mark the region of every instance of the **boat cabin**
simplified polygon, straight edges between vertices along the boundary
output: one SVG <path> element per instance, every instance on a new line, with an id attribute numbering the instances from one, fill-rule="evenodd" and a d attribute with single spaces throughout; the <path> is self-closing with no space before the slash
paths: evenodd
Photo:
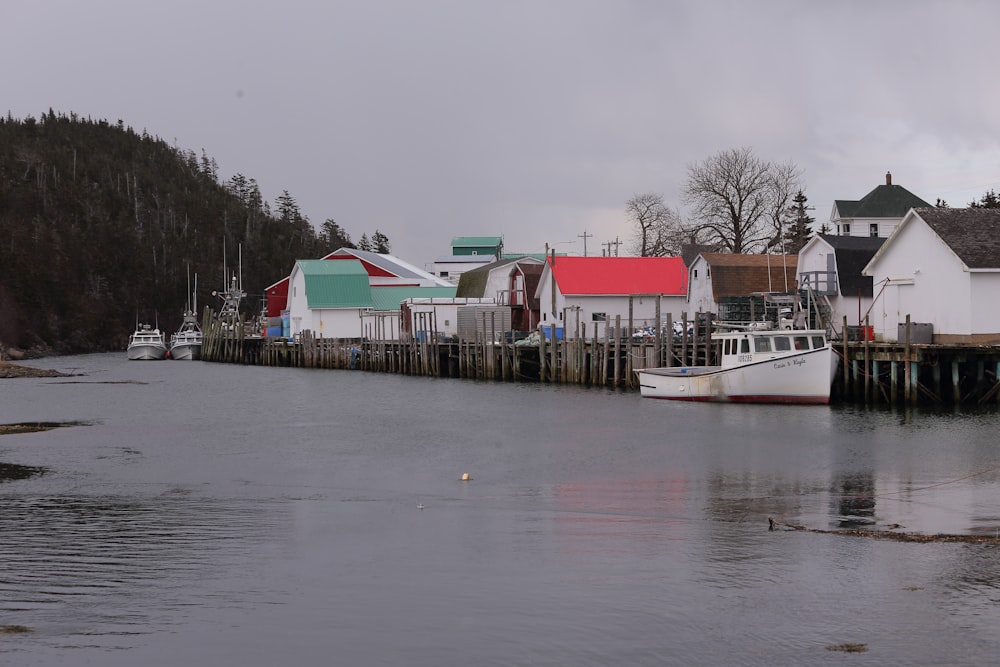
<path id="1" fill-rule="evenodd" d="M 789 331 L 785 330 L 771 331 L 751 331 L 747 330 L 718 334 L 715 339 L 721 346 L 721 366 L 726 367 L 737 366 L 792 355 L 796 353 L 825 348 L 827 344 L 825 333 L 820 330 L 804 331 Z"/>

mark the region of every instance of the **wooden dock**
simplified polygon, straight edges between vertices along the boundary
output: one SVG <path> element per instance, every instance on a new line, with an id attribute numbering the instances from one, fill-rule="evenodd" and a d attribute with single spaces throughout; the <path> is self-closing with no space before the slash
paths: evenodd
<path id="1" fill-rule="evenodd" d="M 712 364 L 718 355 L 710 333 L 706 336 L 674 336 L 669 326 L 664 337 L 643 338 L 632 335 L 619 320 L 605 328 L 605 335 L 599 338 L 594 327 L 589 337 L 583 324 L 578 336 L 556 341 L 540 335 L 536 345 L 502 336 L 482 335 L 473 340 L 446 340 L 439 336 L 403 334 L 392 340 L 322 338 L 307 330 L 292 340 L 254 335 L 242 327 L 225 327 L 205 311 L 202 359 L 206 361 L 271 366 L 352 370 L 438 377 L 521 382 L 539 382 L 637 390 L 636 370 L 653 367 Z M 841 340 L 833 344 L 841 363 L 831 391 L 831 401 L 871 405 L 969 405 L 1000 404 L 1000 346 L 978 345 L 940 345 Z"/>

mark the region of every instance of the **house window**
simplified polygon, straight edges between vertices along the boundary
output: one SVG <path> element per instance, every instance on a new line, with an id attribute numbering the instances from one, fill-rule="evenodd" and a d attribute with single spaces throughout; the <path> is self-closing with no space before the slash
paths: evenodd
<path id="1" fill-rule="evenodd" d="M 706 270 L 706 278 L 710 278 L 711 276 L 711 271 L 710 267 L 707 267 Z"/>
<path id="2" fill-rule="evenodd" d="M 851 232 L 850 224 L 846 223 L 842 225 L 842 235 L 849 236 L 850 236 Z"/>
<path id="3" fill-rule="evenodd" d="M 695 269 L 693 271 L 693 277 L 696 278 L 698 277 L 698 271 L 699 270 Z"/>
<path id="4" fill-rule="evenodd" d="M 295 286 L 293 286 L 292 293 L 293 297 L 297 296 L 297 287 Z"/>
<path id="5" fill-rule="evenodd" d="M 442 271 L 439 273 L 439 277 L 441 277 L 445 278 L 449 277 L 449 272 L 447 271 Z"/>
<path id="6" fill-rule="evenodd" d="M 869 237 L 879 237 L 878 223 L 870 223 L 869 228 Z"/>
<path id="7" fill-rule="evenodd" d="M 607 317 L 606 313 L 602 312 L 596 312 L 592 314 L 592 321 L 597 322 L 603 322 L 607 321 Z"/>

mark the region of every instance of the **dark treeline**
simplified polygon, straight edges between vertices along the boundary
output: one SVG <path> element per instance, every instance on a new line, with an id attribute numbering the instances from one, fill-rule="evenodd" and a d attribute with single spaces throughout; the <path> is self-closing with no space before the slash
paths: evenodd
<path id="1" fill-rule="evenodd" d="M 216 162 L 205 155 L 174 148 L 160 139 L 127 126 L 50 112 L 38 118 L 0 118 L 0 345 L 44 352 L 67 353 L 121 349 L 138 320 L 171 332 L 179 325 L 188 296 L 188 281 L 197 275 L 199 307 L 219 305 L 210 292 L 224 288 L 223 263 L 227 263 L 230 275 L 237 271 L 241 251 L 243 285 L 248 294 L 247 311 L 254 314 L 260 307 L 264 288 L 288 274 L 296 258 L 320 257 L 333 249 L 354 244 L 333 220 L 326 220 L 319 235 L 286 190 L 276 201 L 274 211 L 262 198 L 256 180 L 238 174 L 225 183 L 219 183 Z"/>

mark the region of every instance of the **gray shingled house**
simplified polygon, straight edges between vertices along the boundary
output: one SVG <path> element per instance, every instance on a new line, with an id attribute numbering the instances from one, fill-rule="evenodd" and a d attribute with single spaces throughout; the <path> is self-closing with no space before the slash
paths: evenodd
<path id="1" fill-rule="evenodd" d="M 873 279 L 874 298 L 869 317 L 877 339 L 898 341 L 905 330 L 901 326 L 909 314 L 911 323 L 931 332 L 933 342 L 944 344 L 999 344 L 1000 338 L 1000 209 L 965 208 L 967 209 L 931 208 L 912 209 L 863 269 L 862 274 Z"/>

